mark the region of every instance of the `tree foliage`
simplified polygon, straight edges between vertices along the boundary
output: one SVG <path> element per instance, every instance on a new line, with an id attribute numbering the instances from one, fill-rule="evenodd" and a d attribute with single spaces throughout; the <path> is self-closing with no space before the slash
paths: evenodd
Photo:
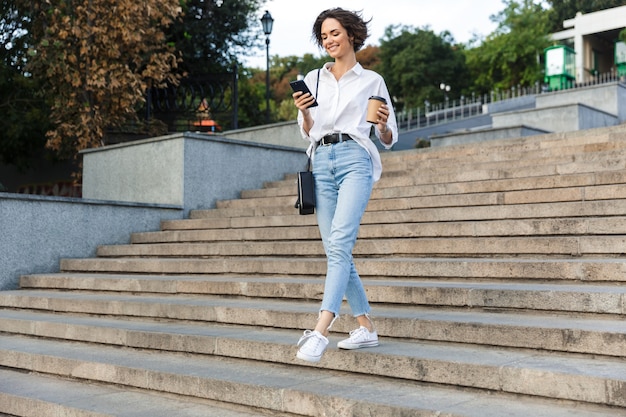
<path id="1" fill-rule="evenodd" d="M 288 56 L 284 57 L 274 56 L 271 58 L 270 71 L 270 92 L 271 96 L 270 109 L 273 121 L 283 121 L 294 120 L 297 115 L 297 108 L 293 105 L 292 92 L 289 82 L 297 79 L 299 75 L 305 75 L 312 70 L 319 68 L 330 59 L 325 56 L 315 56 L 312 54 L 306 54 L 302 57 L 294 56 Z M 265 84 L 265 71 L 255 70 L 251 82 L 256 82 Z M 263 102 L 264 100 L 265 90 L 262 91 Z M 258 121 L 264 124 L 264 119 Z M 265 108 L 264 101 L 262 107 Z"/>
<path id="2" fill-rule="evenodd" d="M 173 80 L 172 72 L 178 61 L 171 46 L 166 45 L 163 29 L 172 23 L 181 11 L 178 0 L 148 0 L 141 2 L 126 0 L 67 0 L 54 3 L 42 0 L 31 2 L 33 13 L 32 35 L 34 42 L 28 57 L 28 70 L 46 80 L 46 91 L 51 100 L 51 120 L 53 127 L 47 134 L 47 146 L 61 153 L 73 154 L 77 150 L 103 145 L 104 128 L 120 126 L 136 118 L 135 108 L 143 99 L 147 86 Z"/>
<path id="3" fill-rule="evenodd" d="M 34 77 L 24 74 L 25 58 L 25 53 L 29 38 L 29 16 L 13 2 L 5 1 L 0 4 L 0 38 L 2 46 L 0 50 L 0 115 L 0 162 L 13 165 L 21 169 L 26 169 L 33 155 L 42 148 L 45 142 L 45 133 L 48 127 L 47 118 L 48 110 L 38 82 Z"/>
<path id="4" fill-rule="evenodd" d="M 241 68 L 239 73 L 238 92 L 238 121 L 239 127 L 250 127 L 260 125 L 265 123 L 265 72 L 261 73 L 259 69 L 249 69 Z"/>
<path id="5" fill-rule="evenodd" d="M 43 96 L 39 88 L 37 81 L 30 77 L 26 77 L 14 68 L 1 61 L 0 63 L 0 120 L 0 162 L 13 165 L 22 170 L 28 168 L 31 158 L 41 150 L 45 143 L 45 133 L 49 126 L 48 121 L 48 110 Z"/>
<path id="6" fill-rule="evenodd" d="M 384 77 L 391 95 L 397 97 L 399 106 L 415 107 L 423 105 L 425 100 L 436 101 L 442 101 L 444 94 L 440 89 L 440 84 L 444 83 L 451 86 L 451 91 L 457 95 L 468 86 L 468 82 L 464 56 L 460 45 L 455 45 L 453 38 L 448 31 L 437 35 L 427 27 L 421 29 L 405 26 L 390 26 L 386 30 L 380 46 L 380 63 L 376 68 Z"/>
<path id="7" fill-rule="evenodd" d="M 375 69 L 380 63 L 380 47 L 371 45 L 368 45 L 356 53 L 357 61 L 365 68 L 368 69 Z"/>
<path id="8" fill-rule="evenodd" d="M 542 70 L 540 59 L 544 49 L 550 44 L 549 37 L 548 13 L 540 4 L 536 4 L 531 0 L 524 0 L 520 2 L 513 0 L 504 0 L 505 9 L 490 18 L 499 25 L 496 30 L 477 46 L 467 49 L 467 61 L 470 71 L 471 77 L 477 92 L 486 93 L 494 89 L 508 89 L 512 87 L 533 85 L 542 79 Z"/>
<path id="9" fill-rule="evenodd" d="M 3 1 L 0 5 L 0 44 L 3 46 L 0 50 L 0 58 L 4 64 L 18 72 L 23 72 L 23 68 L 25 63 L 25 56 L 26 46 L 29 40 L 29 31 L 31 19 L 27 12 L 16 3 L 11 1 Z"/>
<path id="10" fill-rule="evenodd" d="M 167 30 L 168 39 L 174 43 L 177 51 L 181 52 L 183 59 L 181 66 L 185 71 L 194 74 L 204 74 L 223 71 L 231 68 L 232 64 L 248 54 L 251 48 L 256 47 L 260 45 L 260 24 L 257 14 L 265 0 L 186 0 L 181 2 L 183 9 L 182 19 Z"/>

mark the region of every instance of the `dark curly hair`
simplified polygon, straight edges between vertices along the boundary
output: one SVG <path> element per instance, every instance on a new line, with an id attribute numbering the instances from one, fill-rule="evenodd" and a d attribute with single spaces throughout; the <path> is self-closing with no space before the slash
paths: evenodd
<path id="1" fill-rule="evenodd" d="M 372 20 L 365 21 L 362 17 L 361 12 L 351 11 L 345 10 L 341 8 L 333 8 L 324 11 L 317 17 L 314 23 L 312 31 L 312 38 L 317 43 L 320 48 L 323 48 L 323 40 L 321 36 L 321 27 L 323 22 L 329 18 L 335 18 L 346 29 L 348 36 L 353 38 L 353 49 L 356 52 L 362 48 L 366 40 L 369 36 L 368 25 Z"/>

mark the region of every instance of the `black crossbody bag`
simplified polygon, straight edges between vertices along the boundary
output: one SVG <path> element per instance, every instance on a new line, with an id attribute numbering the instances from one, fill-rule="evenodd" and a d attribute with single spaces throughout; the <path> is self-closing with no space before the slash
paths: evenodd
<path id="1" fill-rule="evenodd" d="M 299 209 L 299 214 L 302 215 L 314 214 L 315 210 L 315 191 L 313 174 L 311 170 L 311 159 L 309 158 L 306 171 L 297 172 L 297 200 L 294 206 Z"/>
<path id="2" fill-rule="evenodd" d="M 315 191 L 314 180 L 311 164 L 311 159 L 309 156 L 306 171 L 301 171 L 297 173 L 297 199 L 295 206 L 299 211 L 299 215 L 305 215 L 314 214 L 315 210 Z M 318 75 L 316 87 L 316 93 L 315 98 L 317 99 L 319 84 L 319 79 L 320 71 L 318 68 Z"/>

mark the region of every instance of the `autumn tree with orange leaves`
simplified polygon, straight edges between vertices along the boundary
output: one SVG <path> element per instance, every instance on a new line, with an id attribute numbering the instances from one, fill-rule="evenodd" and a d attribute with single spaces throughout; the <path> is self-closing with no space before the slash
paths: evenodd
<path id="1" fill-rule="evenodd" d="M 54 1 L 37 0 L 23 4 L 31 9 L 33 42 L 28 59 L 29 71 L 45 79 L 50 99 L 52 129 L 47 132 L 47 146 L 62 154 L 73 155 L 80 150 L 104 145 L 105 128 L 118 127 L 137 120 L 136 108 L 143 102 L 146 89 L 150 86 L 175 81 L 174 71 L 179 63 L 174 48 L 166 43 L 164 31 L 181 13 L 179 0 L 145 0 L 140 2 L 127 0 L 68 0 Z"/>

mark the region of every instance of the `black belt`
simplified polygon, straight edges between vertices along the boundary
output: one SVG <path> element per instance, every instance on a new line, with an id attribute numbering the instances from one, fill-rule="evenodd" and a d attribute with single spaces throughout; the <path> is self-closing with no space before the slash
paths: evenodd
<path id="1" fill-rule="evenodd" d="M 327 145 L 334 144 L 354 139 L 350 136 L 346 134 L 338 133 L 331 133 L 333 134 L 328 134 L 323 137 L 320 141 L 322 145 Z"/>

